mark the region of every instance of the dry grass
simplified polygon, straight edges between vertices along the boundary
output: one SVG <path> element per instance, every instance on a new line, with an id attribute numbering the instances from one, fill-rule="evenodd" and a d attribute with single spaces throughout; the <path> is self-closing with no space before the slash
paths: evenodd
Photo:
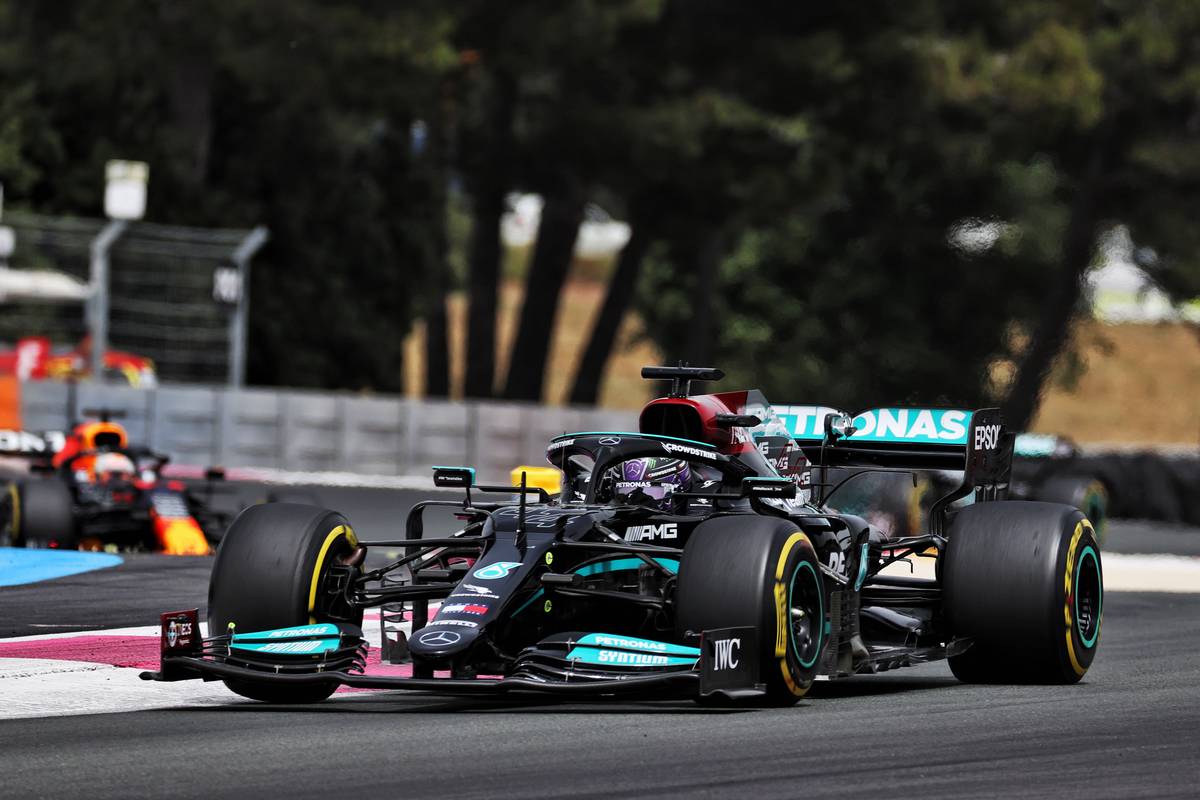
<path id="1" fill-rule="evenodd" d="M 606 291 L 606 284 L 585 280 L 572 280 L 565 288 L 555 325 L 544 398 L 553 405 L 565 405 L 581 357 Z M 638 409 L 649 399 L 649 385 L 639 378 L 640 366 L 657 362 L 657 351 L 652 344 L 639 338 L 640 322 L 631 314 L 622 326 L 614 353 L 607 366 L 601 390 L 600 405 L 611 408 Z M 509 347 L 514 336 L 524 289 L 519 281 L 509 280 L 504 283 L 501 291 L 497 337 L 497 371 L 502 380 L 507 368 Z M 462 293 L 454 293 L 448 303 L 448 325 L 450 332 L 452 397 L 461 397 L 465 365 L 466 301 Z M 420 396 L 424 389 L 424 325 L 418 324 L 405 342 L 405 386 L 408 396 Z"/>
<path id="2" fill-rule="evenodd" d="M 1038 432 L 1066 433 L 1081 442 L 1200 444 L 1200 330 L 1183 324 L 1133 324 L 1109 325 L 1091 321 L 1081 326 L 1076 335 L 1086 363 L 1086 370 L 1072 389 L 1054 387 L 1047 395 L 1032 428 Z"/>
<path id="3" fill-rule="evenodd" d="M 1105 325 L 1093 322 L 1082 325 L 1076 334 L 1087 368 L 1073 388 L 1051 387 L 1032 428 L 1037 431 L 1067 434 L 1084 443 L 1200 443 L 1200 330 L 1180 324 L 1142 325 Z M 556 322 L 545 399 L 555 405 L 564 404 L 606 288 L 601 281 L 575 279 L 567 284 Z M 660 360 L 653 343 L 639 339 L 640 321 L 632 314 L 622 327 L 616 350 L 607 367 L 599 404 L 608 408 L 639 409 L 649 398 L 649 384 L 639 379 L 639 367 Z M 521 283 L 511 279 L 502 286 L 496 359 L 501 377 L 506 369 L 508 346 L 514 334 L 522 293 Z M 454 295 L 449 301 L 453 395 L 460 398 L 464 360 L 466 303 L 463 295 Z M 411 397 L 423 392 L 423 327 L 418 325 L 406 341 L 406 390 Z"/>

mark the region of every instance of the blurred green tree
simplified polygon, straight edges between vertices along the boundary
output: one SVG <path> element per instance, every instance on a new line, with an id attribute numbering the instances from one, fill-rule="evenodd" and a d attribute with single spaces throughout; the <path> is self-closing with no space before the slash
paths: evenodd
<path id="1" fill-rule="evenodd" d="M 469 396 L 491 396 L 495 382 L 495 310 L 501 255 L 498 224 L 506 193 L 517 189 L 539 192 L 545 200 L 502 395 L 508 399 L 540 400 L 555 320 L 585 205 L 608 180 L 607 170 L 614 162 L 614 127 L 619 127 L 623 100 L 631 91 L 637 64 L 630 60 L 629 38 L 656 22 L 662 3 L 657 0 L 621 0 L 605 3 L 575 0 L 552 5 L 530 2 L 465 4 L 456 40 L 474 62 L 464 83 L 461 169 L 475 212 L 467 290 L 470 305 L 465 393 Z"/>
<path id="2" fill-rule="evenodd" d="M 18 88 L 3 101 L 16 112 L 0 133 L 0 176 L 10 187 L 10 201 L 48 213 L 97 214 L 105 159 L 120 157 L 150 161 L 152 178 L 148 218 L 163 222 L 229 226 L 268 225 L 273 238 L 253 270 L 249 370 L 252 383 L 398 390 L 401 381 L 402 335 L 418 310 L 445 303 L 444 162 L 436 135 L 422 148 L 412 135 L 416 121 L 436 121 L 440 78 L 457 67 L 457 55 L 449 43 L 453 18 L 436 3 L 325 3 L 314 0 L 280 0 L 180 3 L 2 0 L 0 13 L 7 22 L 0 51 L 3 84 Z"/>
<path id="3" fill-rule="evenodd" d="M 980 95 L 995 112 L 989 119 L 994 137 L 1030 154 L 1027 163 L 1039 162 L 1044 178 L 1042 227 L 1058 235 L 1052 258 L 1044 259 L 1051 277 L 1050 290 L 1026 325 L 1028 343 L 1016 356 L 1016 370 L 1003 403 L 1011 425 L 1027 426 L 1037 409 L 1056 358 L 1068 347 L 1071 327 L 1084 307 L 1083 281 L 1107 237 L 1118 225 L 1128 229 L 1142 266 L 1179 301 L 1200 294 L 1200 234 L 1190 222 L 1200 191 L 1200 8 L 1194 3 L 1178 0 L 1110 1 L 1098 4 L 1052 3 L 989 4 L 986 54 L 962 74 L 995 76 L 991 90 Z M 1021 228 L 1035 230 L 1032 220 Z"/>
<path id="4" fill-rule="evenodd" d="M 671 358 L 688 356 L 717 319 L 716 359 L 740 381 L 755 382 L 783 399 L 821 401 L 853 408 L 892 402 L 982 404 L 1004 400 L 1012 425 L 1028 424 L 1054 359 L 1067 345 L 1067 332 L 1081 305 L 1081 283 L 1105 234 L 1126 224 L 1160 282 L 1186 297 L 1196 281 L 1194 227 L 1182 222 L 1196 195 L 1196 148 L 1195 11 L 1189 3 L 1106 4 L 986 3 L 951 4 L 924 2 L 898 8 L 880 2 L 843 9 L 775 8 L 776 14 L 725 19 L 723 9 L 693 8 L 689 23 L 697 30 L 720 30 L 747 50 L 744 58 L 706 41 L 708 81 L 733 80 L 742 104 L 803 121 L 806 132 L 792 170 L 762 158 L 781 190 L 748 193 L 729 220 L 734 234 L 713 280 L 686 247 L 657 250 L 638 303 L 651 335 Z M 710 150 L 716 163 L 738 163 L 746 172 L 719 185 L 756 187 L 753 160 L 738 162 Z M 704 299 L 715 284 L 715 314 Z M 1004 364 L 1015 365 L 1015 377 L 1004 376 Z"/>
<path id="5" fill-rule="evenodd" d="M 711 361 L 778 398 L 858 407 L 886 403 L 1005 404 L 1012 425 L 1027 424 L 1082 305 L 1081 283 L 1113 229 L 1128 229 L 1139 264 L 1179 299 L 1200 294 L 1199 235 L 1191 220 L 1200 182 L 1200 9 L 1186 0 L 1014 1 L 866 0 L 849 7 L 773 2 L 745 6 L 712 0 L 571 0 L 559 4 L 280 0 L 173 3 L 0 0 L 0 173 L 12 203 L 51 213 L 97 213 L 105 159 L 134 156 L 152 162 L 151 217 L 159 221 L 219 225 L 268 224 L 274 237 L 254 269 L 251 378 L 258 383 L 398 389 L 402 334 L 417 317 L 427 321 L 426 386 L 432 395 L 449 392 L 445 296 L 460 280 L 447 267 L 446 194 L 461 186 L 473 217 L 463 278 L 469 301 L 465 394 L 482 398 L 496 392 L 496 312 L 504 197 L 511 190 L 539 191 L 547 200 L 502 395 L 514 399 L 541 400 L 551 337 L 580 219 L 587 201 L 602 198 L 634 226 L 575 376 L 571 400 L 593 403 L 621 321 L 632 304 L 669 360 Z"/>

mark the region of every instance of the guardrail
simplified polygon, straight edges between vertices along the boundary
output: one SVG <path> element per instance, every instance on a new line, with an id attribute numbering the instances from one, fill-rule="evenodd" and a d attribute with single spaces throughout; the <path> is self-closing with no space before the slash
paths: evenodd
<path id="1" fill-rule="evenodd" d="M 637 426 L 636 412 L 554 407 L 500 402 L 444 402 L 330 392 L 260 389 L 234 390 L 208 385 L 163 385 L 151 390 L 93 383 L 77 384 L 74 409 L 108 408 L 121 412 L 132 442 L 165 452 L 178 464 L 254 467 L 293 471 L 353 472 L 370 475 L 424 475 L 432 464 L 467 464 L 476 466 L 482 477 L 504 478 L 517 463 L 542 464 L 548 439 L 560 433 L 583 430 L 630 430 Z M 64 430 L 72 420 L 68 384 L 35 380 L 21 385 L 22 426 L 29 431 Z"/>
<path id="2" fill-rule="evenodd" d="M 132 441 L 169 454 L 175 464 L 267 469 L 299 473 L 350 473 L 369 476 L 428 476 L 431 464 L 473 464 L 482 477 L 502 481 L 517 464 L 543 464 L 546 443 L 556 434 L 585 430 L 634 430 L 637 424 L 636 412 L 495 402 L 445 402 L 331 392 L 261 389 L 236 390 L 206 385 L 164 385 L 152 390 L 124 386 L 81 383 L 76 386 L 75 409 L 108 408 L 121 411 Z M 1089 451 L 1062 469 L 1096 476 L 1107 485 L 1114 515 L 1200 524 L 1200 460 L 1194 448 L 1159 453 L 1150 446 L 1138 452 Z M 21 414 L 25 430 L 64 430 L 72 419 L 68 384 L 35 380 L 21 384 Z"/>

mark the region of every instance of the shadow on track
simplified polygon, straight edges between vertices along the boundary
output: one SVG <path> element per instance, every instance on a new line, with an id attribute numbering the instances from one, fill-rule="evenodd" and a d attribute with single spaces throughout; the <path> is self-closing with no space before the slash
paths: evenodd
<path id="1" fill-rule="evenodd" d="M 253 702 L 237 702 L 227 706 L 208 706 L 188 708 L 188 712 L 217 713 L 245 713 L 400 714 L 511 713 L 573 714 L 585 711 L 589 714 L 696 715 L 723 715 L 744 713 L 759 709 L 702 707 L 689 700 L 650 700 L 632 702 L 628 699 L 582 703 L 577 699 L 537 698 L 455 698 L 405 692 L 372 692 L 370 696 L 346 697 L 309 705 L 277 705 Z"/>
<path id="2" fill-rule="evenodd" d="M 203 713 L 302 713 L 409 714 L 420 713 L 443 714 L 486 712 L 503 713 L 574 714 L 583 711 L 590 714 L 691 715 L 727 715 L 772 710 L 768 707 L 743 706 L 727 707 L 698 705 L 689 698 L 664 700 L 653 697 L 582 701 L 577 698 L 507 697 L 488 698 L 444 696 L 421 692 L 380 691 L 345 694 L 320 703 L 297 705 L 238 702 L 231 696 L 231 705 L 197 707 L 188 710 Z M 810 700 L 883 696 L 961 686 L 953 677 L 866 676 L 840 680 L 817 682 L 796 708 L 810 706 Z"/>
<path id="3" fill-rule="evenodd" d="M 860 676 L 814 683 L 807 696 L 814 699 L 871 697 L 947 688 L 965 685 L 952 676 L 938 677 L 908 676 L 899 675 Z"/>

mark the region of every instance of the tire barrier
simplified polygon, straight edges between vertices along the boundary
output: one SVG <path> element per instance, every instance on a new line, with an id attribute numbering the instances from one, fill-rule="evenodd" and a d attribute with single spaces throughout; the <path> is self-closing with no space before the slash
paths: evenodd
<path id="1" fill-rule="evenodd" d="M 1092 477 L 1102 482 L 1108 496 L 1108 516 L 1200 525 L 1200 453 L 1192 455 L 1167 455 L 1151 452 L 1083 454 L 1060 466 L 1052 460 L 1042 466 L 1048 476 Z"/>
<path id="2" fill-rule="evenodd" d="M 1105 520 L 1112 517 L 1138 519 L 1200 526 L 1200 455 L 1134 451 L 1086 454 L 1076 453 L 1067 458 L 1015 457 L 1010 498 L 1061 503 L 1083 510 L 1096 526 L 1098 536 L 1102 538 Z M 891 537 L 913 535 L 923 530 L 931 502 L 956 487 L 960 475 L 953 473 L 918 473 L 916 483 L 909 474 L 868 474 L 851 481 L 836 492 L 830 504 L 842 511 L 863 516 Z M 850 474 L 847 470 L 830 470 L 829 483 L 836 484 Z"/>

